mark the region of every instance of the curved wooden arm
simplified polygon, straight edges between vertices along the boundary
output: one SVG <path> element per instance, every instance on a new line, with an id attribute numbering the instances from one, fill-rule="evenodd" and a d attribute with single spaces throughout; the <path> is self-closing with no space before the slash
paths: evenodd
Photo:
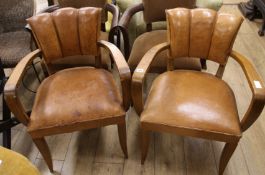
<path id="1" fill-rule="evenodd" d="M 24 75 L 26 71 L 26 67 L 31 64 L 34 59 L 35 58 L 40 55 L 41 51 L 38 49 L 30 53 L 21 60 L 17 65 L 10 76 L 4 88 L 4 94 L 6 102 L 9 108 L 13 114 L 17 117 L 20 122 L 26 125 L 28 124 L 29 118 L 24 109 L 18 97 L 17 96 L 17 89 L 19 86 Z"/>
<path id="2" fill-rule="evenodd" d="M 144 56 L 138 65 L 134 72 L 132 79 L 132 98 L 135 110 L 139 116 L 143 110 L 144 103 L 143 96 L 143 82 L 147 73 L 149 69 L 151 64 L 155 58 L 157 54 L 164 50 L 169 48 L 169 43 L 166 42 L 155 46 L 148 51 Z"/>
<path id="3" fill-rule="evenodd" d="M 136 4 L 126 9 L 119 22 L 119 26 L 126 28 L 128 28 L 128 26 L 130 22 L 130 20 L 133 16 L 135 14 L 138 12 L 143 11 L 144 9 L 143 3 L 140 3 Z"/>
<path id="4" fill-rule="evenodd" d="M 133 15 L 137 13 L 138 12 L 143 11 L 144 9 L 143 3 L 139 3 L 139 4 L 134 5 L 126 9 L 126 10 L 122 16 L 120 20 L 117 28 L 121 31 L 123 37 L 124 43 L 124 51 L 126 60 L 128 60 L 130 52 L 130 46 L 128 30 L 128 26 Z"/>
<path id="5" fill-rule="evenodd" d="M 122 89 L 123 103 L 125 110 L 128 110 L 130 106 L 131 98 L 130 89 L 131 75 L 129 67 L 122 54 L 118 48 L 113 44 L 109 42 L 101 40 L 101 41 L 98 42 L 99 46 L 104 48 L 108 50 L 110 53 L 112 59 L 117 67 L 119 73 Z"/>
<path id="6" fill-rule="evenodd" d="M 264 83 L 262 79 L 257 72 L 249 60 L 245 57 L 239 53 L 235 51 L 231 51 L 231 57 L 235 59 L 240 65 L 242 68 L 247 79 L 249 85 L 252 92 L 252 96 L 251 103 L 247 111 L 244 116 L 244 117 L 241 121 L 241 127 L 242 131 L 244 131 L 248 129 L 257 119 L 262 111 L 264 107 L 265 101 L 265 88 Z"/>
<path id="7" fill-rule="evenodd" d="M 105 9 L 111 13 L 112 13 L 113 17 L 111 27 L 112 28 L 118 25 L 119 17 L 119 11 L 118 7 L 113 4 L 106 3 L 108 4 L 105 5 Z"/>

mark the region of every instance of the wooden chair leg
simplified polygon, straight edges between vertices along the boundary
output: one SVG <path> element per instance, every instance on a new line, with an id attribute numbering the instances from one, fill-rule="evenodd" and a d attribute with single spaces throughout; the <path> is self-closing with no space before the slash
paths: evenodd
<path id="1" fill-rule="evenodd" d="M 11 129 L 11 128 L 4 131 L 3 132 L 3 146 L 6 148 L 11 149 Z M 11 113 L 4 99 L 4 95 L 2 96 L 3 100 L 2 98 L 3 105 L 2 107 L 3 111 L 2 116 L 3 114 L 3 120 L 7 120 L 11 119 Z"/>
<path id="2" fill-rule="evenodd" d="M 6 148 L 11 149 L 11 129 L 6 129 L 8 130 L 3 131 L 3 136 L 2 134 L 3 138 L 3 146 Z"/>
<path id="3" fill-rule="evenodd" d="M 53 166 L 52 161 L 51 154 L 48 146 L 47 143 L 44 138 L 36 138 L 38 139 L 33 139 L 33 141 L 39 150 L 44 159 L 47 164 L 50 171 L 51 173 L 55 172 L 53 170 Z"/>
<path id="4" fill-rule="evenodd" d="M 222 152 L 219 164 L 219 175 L 222 175 L 230 159 L 236 148 L 238 144 L 238 142 L 234 143 L 226 143 L 224 148 Z"/>
<path id="5" fill-rule="evenodd" d="M 142 128 L 141 133 L 141 155 L 142 153 L 141 158 L 141 164 L 143 165 L 147 156 L 148 150 L 149 145 L 150 135 L 149 131 L 143 130 Z"/>
<path id="6" fill-rule="evenodd" d="M 126 131 L 126 124 L 125 122 L 121 124 L 118 124 L 118 132 L 120 144 L 122 149 L 126 159 L 127 158 L 128 158 L 127 144 Z"/>

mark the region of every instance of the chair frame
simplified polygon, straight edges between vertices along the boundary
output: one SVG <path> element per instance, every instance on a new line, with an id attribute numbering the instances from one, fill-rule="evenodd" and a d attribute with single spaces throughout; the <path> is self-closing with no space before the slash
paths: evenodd
<path id="1" fill-rule="evenodd" d="M 242 120 L 240 122 L 242 132 L 246 131 L 258 118 L 262 111 L 264 107 L 265 101 L 265 86 L 262 80 L 251 63 L 248 59 L 236 51 L 231 51 L 230 55 L 241 67 L 243 70 L 247 80 L 252 93 L 252 97 L 250 105 Z M 170 45 L 169 43 L 165 42 L 154 47 L 147 52 L 137 67 L 133 75 L 132 80 L 132 98 L 133 102 L 136 112 L 140 115 L 144 109 L 143 91 L 145 78 L 148 71 L 152 62 L 155 58 L 157 54 L 164 50 L 169 49 Z M 217 140 L 218 141 L 226 142 L 225 146 L 222 152 L 219 164 L 219 174 L 222 175 L 230 159 L 238 144 L 240 137 L 237 138 L 235 137 L 210 138 L 204 135 L 205 136 L 200 136 L 200 138 Z M 142 152 L 141 163 L 143 164 L 146 158 L 148 150 L 149 142 L 149 135 L 151 131 L 150 128 L 148 129 L 141 126 L 141 148 Z M 220 65 L 215 77 L 222 78 L 225 67 Z M 156 129 L 152 128 L 152 131 L 169 132 L 176 134 L 183 134 L 172 131 L 164 130 L 160 128 Z M 168 71 L 173 71 L 173 64 L 171 59 L 168 59 Z M 259 81 L 262 88 L 257 88 L 254 81 Z M 194 136 L 192 135 L 186 135 L 187 136 Z"/>
<path id="2" fill-rule="evenodd" d="M 5 95 L 5 99 L 12 112 L 17 118 L 20 122 L 27 126 L 30 120 L 30 116 L 26 113 L 19 98 L 18 94 L 17 89 L 21 83 L 23 77 L 26 71 L 26 67 L 31 64 L 36 57 L 41 57 L 42 53 L 40 49 L 37 49 L 24 57 L 14 70 L 6 84 L 4 90 Z M 126 130 L 125 115 L 124 119 L 115 123 L 112 123 L 105 121 L 98 123 L 94 123 L 87 126 L 76 129 L 71 128 L 67 128 L 66 131 L 59 131 L 55 133 L 47 132 L 48 133 L 31 134 L 33 141 L 39 149 L 47 164 L 51 172 L 53 172 L 53 167 L 51 155 L 47 144 L 44 137 L 50 135 L 81 130 L 95 128 L 115 124 L 117 124 L 118 128 L 119 138 L 121 147 L 126 158 L 128 157 L 127 149 L 126 136 Z M 109 42 L 101 40 L 102 41 L 98 41 L 98 47 L 104 48 L 110 52 L 110 56 L 113 61 L 117 67 L 121 84 L 122 91 L 123 106 L 126 112 L 130 106 L 130 89 L 131 75 L 130 70 L 122 54 L 117 47 L 113 44 Z"/>

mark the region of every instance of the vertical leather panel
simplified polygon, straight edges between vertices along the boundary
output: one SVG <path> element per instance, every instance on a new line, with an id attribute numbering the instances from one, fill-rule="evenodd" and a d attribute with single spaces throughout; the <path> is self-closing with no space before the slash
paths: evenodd
<path id="1" fill-rule="evenodd" d="M 216 23 L 212 39 L 211 46 L 209 53 L 208 59 L 219 63 L 223 65 L 225 65 L 229 56 L 230 53 L 233 46 L 234 41 L 240 27 L 243 20 L 242 17 L 237 16 L 229 14 L 219 14 Z"/>
<path id="2" fill-rule="evenodd" d="M 172 9 L 177 7 L 194 8 L 196 3 L 196 0 L 141 0 L 143 1 L 144 9 L 144 13 L 143 11 L 144 17 L 144 19 L 146 23 L 150 23 L 160 21 L 165 21 L 166 17 L 165 10 L 168 9 Z"/>
<path id="3" fill-rule="evenodd" d="M 216 12 L 212 10 L 204 9 L 193 9 L 195 10 L 191 10 L 190 39 L 190 44 L 189 55 L 190 57 L 207 58 L 208 56 L 209 51 L 211 43 L 212 36 L 216 18 Z"/>
<path id="4" fill-rule="evenodd" d="M 39 49 L 40 48 L 41 48 L 44 58 L 46 62 L 47 63 L 51 62 L 51 60 L 62 57 L 62 54 L 60 45 L 56 31 L 53 22 L 52 18 L 49 13 L 44 13 L 30 18 L 27 20 L 31 28 L 36 41 L 37 41 Z"/>
<path id="5" fill-rule="evenodd" d="M 107 2 L 107 0 L 58 0 L 58 4 L 62 7 L 72 7 L 76 8 L 89 7 L 98 7 L 104 9 L 104 7 Z M 104 11 L 102 14 L 102 22 L 106 22 L 107 20 L 107 13 Z"/>
<path id="6" fill-rule="evenodd" d="M 77 29 L 78 23 L 78 10 L 73 8 L 65 8 L 56 11 L 52 13 L 52 17 L 58 34 L 61 46 L 62 52 L 64 57 L 69 56 L 76 55 L 80 55 L 79 39 L 78 34 L 78 27 Z"/>
<path id="7" fill-rule="evenodd" d="M 170 44 L 170 49 L 169 53 L 170 57 L 183 57 L 188 56 L 189 50 L 190 20 L 190 10 L 182 8 L 177 8 L 179 9 L 167 10 L 166 12 L 167 16 L 168 34 L 168 40 Z"/>
<path id="8" fill-rule="evenodd" d="M 80 41 L 81 51 L 83 55 L 98 55 L 98 51 L 97 42 L 99 38 L 100 32 L 100 31 L 101 9 L 97 8 L 86 7 L 79 10 L 79 14 L 78 18 L 79 22 L 79 35 Z"/>

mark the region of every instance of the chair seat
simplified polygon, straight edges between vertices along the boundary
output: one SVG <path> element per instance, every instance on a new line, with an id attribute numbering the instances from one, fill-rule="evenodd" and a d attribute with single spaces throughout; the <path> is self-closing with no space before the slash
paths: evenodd
<path id="1" fill-rule="evenodd" d="M 189 136 L 200 137 L 210 139 L 215 139 L 221 141 L 227 141 L 227 139 L 233 139 L 236 137 L 241 137 L 240 121 L 239 120 L 235 97 L 233 92 L 229 86 L 222 80 L 217 78 L 214 76 L 207 73 L 192 71 L 177 70 L 170 72 L 166 72 L 157 77 L 153 83 L 141 117 L 141 123 L 143 128 L 147 130 L 170 132 Z"/>
<path id="2" fill-rule="evenodd" d="M 134 71 L 137 66 L 142 58 L 148 50 L 160 43 L 167 42 L 167 31 L 165 30 L 154 30 L 156 31 L 147 32 L 139 36 L 135 41 L 132 48 L 128 63 L 131 70 Z M 179 58 L 174 60 L 174 64 L 176 69 L 201 70 L 201 66 L 200 61 L 198 58 Z M 159 72 L 157 73 L 164 72 L 167 68 L 167 51 L 165 50 L 158 54 L 157 56 L 151 65 L 150 71 L 153 72 Z"/>
<path id="3" fill-rule="evenodd" d="M 16 32 L 0 33 L 0 56 L 4 67 L 7 68 L 13 67 L 26 55 L 31 52 L 30 44 L 31 40 L 31 36 L 29 32 L 25 31 L 14 31 Z"/>
<path id="4" fill-rule="evenodd" d="M 32 137 L 38 137 L 52 134 L 70 132 L 85 129 L 103 126 L 105 125 L 116 124 L 120 121 L 124 121 L 125 112 L 122 106 L 122 100 L 121 95 L 116 85 L 113 77 L 111 73 L 103 69 L 97 69 L 90 67 L 79 67 L 77 68 L 65 69 L 50 76 L 42 82 L 38 89 L 29 122 L 28 130 Z"/>
<path id="5" fill-rule="evenodd" d="M 74 55 L 76 56 L 71 56 L 57 59 L 53 61 L 50 65 L 49 69 L 50 73 L 53 73 L 63 69 L 68 68 L 80 66 L 95 66 L 95 58 L 94 56 L 86 55 Z M 102 67 L 107 69 L 109 68 L 111 63 L 109 53 L 106 49 L 100 48 L 101 49 L 101 53 Z M 106 32 L 101 32 L 100 34 L 100 38 L 98 39 L 108 41 L 108 33 Z"/>

